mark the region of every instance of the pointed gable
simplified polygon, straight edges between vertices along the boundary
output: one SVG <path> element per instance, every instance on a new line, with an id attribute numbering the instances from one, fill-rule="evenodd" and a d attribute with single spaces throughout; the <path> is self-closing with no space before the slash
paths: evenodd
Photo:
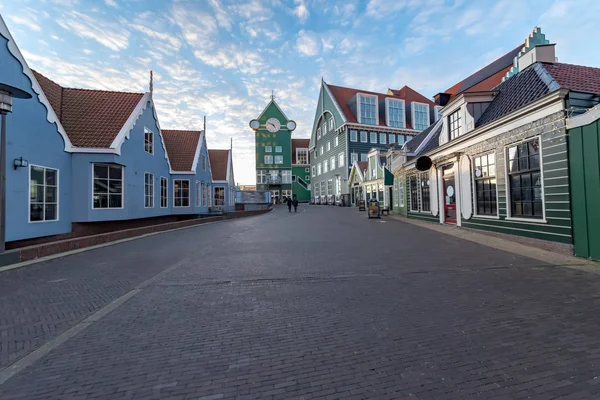
<path id="1" fill-rule="evenodd" d="M 292 139 L 292 164 L 296 164 L 297 163 L 296 156 L 296 150 L 300 148 L 304 148 L 308 149 L 310 144 L 310 139 L 303 139 L 295 138 L 297 139 Z"/>
<path id="2" fill-rule="evenodd" d="M 120 92 L 97 90 L 66 88 L 59 85 L 33 70 L 36 79 L 42 88 L 74 147 L 93 148 L 110 148 L 115 139 L 140 103 L 144 97 L 143 93 Z"/>
<path id="3" fill-rule="evenodd" d="M 164 139 L 167 152 L 173 171 L 177 171 L 181 172 L 188 171 L 194 171 L 197 163 L 198 151 L 199 147 L 202 143 L 202 139 L 203 131 L 179 130 L 162 130 L 162 134 Z"/>
<path id="4" fill-rule="evenodd" d="M 208 151 L 213 181 L 226 181 L 228 178 L 227 174 L 229 166 L 229 156 L 230 150 L 221 150 L 209 149 Z"/>

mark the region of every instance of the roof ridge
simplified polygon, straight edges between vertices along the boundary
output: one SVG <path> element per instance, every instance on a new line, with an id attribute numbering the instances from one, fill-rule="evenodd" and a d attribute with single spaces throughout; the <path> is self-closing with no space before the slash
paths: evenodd
<path id="1" fill-rule="evenodd" d="M 369 93 L 376 94 L 384 96 L 392 97 L 396 97 L 395 96 L 387 94 L 387 93 L 376 92 L 367 90 L 354 88 L 342 86 L 328 84 L 329 87 L 334 87 L 344 89 L 353 90 L 359 92 Z"/>
<path id="2" fill-rule="evenodd" d="M 600 70 L 600 67 L 589 66 L 585 65 L 569 63 L 560 62 L 556 62 L 554 63 L 544 63 L 542 64 L 549 65 L 566 65 L 571 66 L 588 68 L 592 69 L 596 69 Z"/>
<path id="3" fill-rule="evenodd" d="M 140 92 L 120 91 L 110 90 L 96 89 L 80 88 L 64 87 L 60 85 L 63 90 L 76 91 L 80 91 L 99 92 L 104 93 L 133 94 L 137 95 L 142 96 L 146 93 L 144 92 Z"/>

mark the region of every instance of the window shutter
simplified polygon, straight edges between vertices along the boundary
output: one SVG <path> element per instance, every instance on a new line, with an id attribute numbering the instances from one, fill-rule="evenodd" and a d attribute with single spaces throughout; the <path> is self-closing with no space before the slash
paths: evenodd
<path id="1" fill-rule="evenodd" d="M 432 215 L 437 216 L 439 210 L 438 191 L 437 174 L 437 170 L 434 166 L 429 172 L 429 178 L 430 184 L 429 183 L 430 198 L 430 208 Z"/>
<path id="2" fill-rule="evenodd" d="M 471 165 L 470 158 L 466 155 L 461 158 L 459 166 L 460 172 L 460 184 L 461 190 L 460 197 L 462 218 L 469 220 L 472 216 L 472 203 L 472 188 L 471 169 Z"/>

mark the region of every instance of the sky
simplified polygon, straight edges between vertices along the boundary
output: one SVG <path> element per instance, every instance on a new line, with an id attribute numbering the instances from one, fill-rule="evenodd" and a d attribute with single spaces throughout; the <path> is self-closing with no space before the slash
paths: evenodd
<path id="1" fill-rule="evenodd" d="M 600 46 L 591 40 L 600 12 L 600 0 L 590 0 L 236 0 L 0 0 L 0 11 L 30 67 L 64 86 L 110 90 L 144 92 L 148 90 L 150 69 L 154 71 L 154 99 L 161 128 L 202 130 L 203 116 L 207 116 L 207 139 L 209 148 L 228 148 L 233 138 L 235 179 L 240 184 L 255 184 L 254 134 L 247 124 L 268 105 L 272 91 L 285 114 L 298 123 L 293 138 L 310 137 L 321 78 L 331 84 L 381 92 L 407 85 L 430 98 L 522 43 L 535 26 L 540 26 L 551 43 L 556 43 L 558 61 L 600 67 Z"/>

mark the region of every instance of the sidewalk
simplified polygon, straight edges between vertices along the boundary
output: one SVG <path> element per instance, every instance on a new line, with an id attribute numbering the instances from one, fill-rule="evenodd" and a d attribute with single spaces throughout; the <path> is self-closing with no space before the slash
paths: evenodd
<path id="1" fill-rule="evenodd" d="M 594 261 L 563 254 L 524 244 L 470 229 L 461 228 L 454 226 L 430 223 L 397 215 L 389 215 L 391 219 L 415 225 L 449 235 L 497 249 L 542 261 L 551 265 L 555 266 L 571 268 L 593 273 L 600 274 L 600 264 Z"/>

